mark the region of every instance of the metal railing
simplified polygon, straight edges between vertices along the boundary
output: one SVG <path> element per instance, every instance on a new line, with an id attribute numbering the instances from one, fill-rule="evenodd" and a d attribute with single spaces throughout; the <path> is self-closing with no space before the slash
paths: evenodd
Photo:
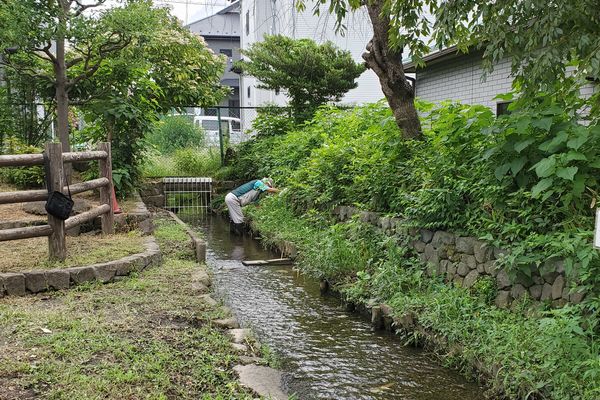
<path id="1" fill-rule="evenodd" d="M 69 163 L 99 160 L 100 178 L 80 183 L 72 184 L 69 188 L 72 195 L 95 189 L 100 189 L 100 199 L 101 205 L 80 214 L 70 217 L 64 221 L 48 214 L 48 224 L 44 225 L 0 230 L 0 241 L 6 241 L 47 236 L 49 245 L 49 258 L 53 260 L 64 261 L 67 255 L 66 242 L 66 231 L 97 217 L 101 217 L 102 230 L 104 234 L 114 233 L 114 220 L 112 202 L 112 174 L 111 151 L 110 143 L 99 143 L 98 151 L 70 152 L 63 153 L 61 143 L 47 143 L 43 154 L 0 155 L 0 167 L 24 167 L 42 165 L 47 165 L 47 190 L 31 190 L 0 193 L 0 204 L 12 204 L 47 200 L 50 193 L 54 191 L 67 193 L 64 164 Z"/>
<path id="2" fill-rule="evenodd" d="M 209 211 L 212 198 L 212 178 L 202 177 L 168 177 L 163 179 L 165 199 L 165 208 L 178 213 L 201 214 L 205 214 Z"/>

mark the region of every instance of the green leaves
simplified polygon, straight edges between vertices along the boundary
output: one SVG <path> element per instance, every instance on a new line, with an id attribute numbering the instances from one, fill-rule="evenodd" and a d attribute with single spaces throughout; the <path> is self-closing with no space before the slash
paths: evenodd
<path id="1" fill-rule="evenodd" d="M 252 44 L 248 49 L 243 50 L 243 54 L 250 59 L 235 65 L 242 73 L 256 77 L 261 82 L 261 87 L 273 90 L 283 89 L 290 98 L 290 104 L 298 121 L 303 121 L 311 118 L 317 107 L 328 102 L 339 101 L 344 94 L 357 86 L 356 80 L 365 70 L 364 66 L 355 62 L 352 57 L 351 53 L 340 49 L 330 42 L 319 44 L 310 39 L 300 39 L 296 40 L 282 35 L 266 35 L 263 41 Z"/>
<path id="2" fill-rule="evenodd" d="M 589 137 L 589 133 L 587 129 L 583 128 L 577 130 L 577 135 L 571 139 L 567 142 L 567 147 L 571 148 L 572 149 L 577 150 L 588 141 Z"/>
<path id="3" fill-rule="evenodd" d="M 497 144 L 486 150 L 483 157 L 493 163 L 493 168 L 496 178 L 505 182 L 511 182 L 503 179 L 508 173 L 513 178 L 512 182 L 517 187 L 531 190 L 532 196 L 544 200 L 560 201 L 564 205 L 585 209 L 591 200 L 584 201 L 586 185 L 597 185 L 598 181 L 594 169 L 600 165 L 600 131 L 598 124 L 583 125 L 564 108 L 559 106 L 559 100 L 545 94 L 540 94 L 538 100 L 541 104 L 519 101 L 513 108 L 513 113 L 498 119 L 496 125 L 492 130 L 498 137 Z"/>
<path id="4" fill-rule="evenodd" d="M 554 180 L 554 178 L 550 177 L 549 178 L 545 178 L 541 180 L 535 185 L 533 187 L 531 191 L 533 199 L 534 198 L 538 198 L 541 193 L 545 191 L 552 186 L 552 184 Z"/>
<path id="5" fill-rule="evenodd" d="M 574 166 L 572 167 L 561 167 L 557 169 L 556 174 L 557 176 L 566 180 L 573 181 L 575 175 L 578 171 L 578 167 Z"/>
<path id="6" fill-rule="evenodd" d="M 517 153 L 520 153 L 530 145 L 536 141 L 534 138 L 530 138 L 520 141 L 514 145 L 514 148 Z"/>
<path id="7" fill-rule="evenodd" d="M 545 131 L 549 131 L 553 123 L 553 118 L 551 117 L 544 117 L 546 118 L 536 119 L 532 120 L 532 125 Z"/>
<path id="8" fill-rule="evenodd" d="M 513 175 L 514 176 L 515 176 L 520 172 L 527 162 L 528 161 L 527 157 L 524 156 L 513 160 L 510 164 L 510 169 Z"/>
<path id="9" fill-rule="evenodd" d="M 534 169 L 538 177 L 543 178 L 548 177 L 554 173 L 556 169 L 556 158 L 552 157 L 547 158 L 543 159 L 533 166 L 532 169 Z"/>

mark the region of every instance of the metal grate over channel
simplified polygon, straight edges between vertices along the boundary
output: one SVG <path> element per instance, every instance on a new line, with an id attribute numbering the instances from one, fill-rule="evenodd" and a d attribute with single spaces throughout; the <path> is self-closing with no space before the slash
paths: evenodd
<path id="1" fill-rule="evenodd" d="M 196 214 L 203 214 L 208 212 L 211 203 L 212 195 L 212 178 L 204 177 L 168 177 L 163 179 L 165 198 L 165 204 L 166 208 L 177 213 Z"/>

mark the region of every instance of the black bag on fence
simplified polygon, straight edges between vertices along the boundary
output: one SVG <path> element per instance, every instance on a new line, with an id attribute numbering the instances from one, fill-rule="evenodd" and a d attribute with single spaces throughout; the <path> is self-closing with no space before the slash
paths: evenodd
<path id="1" fill-rule="evenodd" d="M 45 209 L 47 213 L 59 219 L 64 220 L 68 219 L 73 209 L 74 203 L 71 194 L 69 186 L 67 181 L 68 197 L 59 191 L 54 191 L 50 193 L 47 201 L 45 205 Z M 48 169 L 48 163 L 46 157 L 44 157 L 46 162 L 46 174 L 47 180 L 50 175 Z"/>
<path id="2" fill-rule="evenodd" d="M 51 215 L 59 219 L 64 220 L 68 219 L 72 211 L 74 204 L 74 202 L 71 197 L 70 190 L 69 191 L 69 197 L 58 191 L 54 191 L 50 193 L 47 201 L 45 207 L 46 211 Z"/>

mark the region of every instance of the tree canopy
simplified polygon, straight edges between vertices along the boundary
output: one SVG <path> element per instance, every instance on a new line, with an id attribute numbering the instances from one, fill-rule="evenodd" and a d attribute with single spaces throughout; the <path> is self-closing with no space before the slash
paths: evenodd
<path id="1" fill-rule="evenodd" d="M 252 44 L 249 49 L 241 51 L 250 60 L 238 62 L 237 66 L 243 73 L 256 77 L 260 82 L 259 87 L 272 90 L 284 90 L 290 98 L 290 104 L 294 111 L 296 116 L 302 119 L 310 117 L 317 107 L 328 102 L 338 101 L 350 90 L 357 87 L 356 79 L 365 71 L 364 66 L 355 62 L 349 52 L 340 49 L 330 42 L 319 44 L 309 39 L 294 39 L 280 35 L 266 35 L 264 41 Z"/>
<path id="2" fill-rule="evenodd" d="M 457 44 L 464 52 L 473 47 L 484 50 L 484 59 L 488 69 L 493 68 L 494 63 L 506 57 L 510 57 L 512 61 L 512 70 L 521 89 L 528 94 L 550 90 L 558 84 L 583 83 L 586 79 L 595 80 L 600 79 L 600 8 L 597 0 L 572 0 L 568 1 L 552 0 L 507 0 L 492 2 L 477 0 L 448 0 L 441 3 L 436 12 L 435 41 L 440 46 Z"/>
<path id="3" fill-rule="evenodd" d="M 106 0 L 83 1 L 79 0 L 1 0 L 0 5 L 0 48 L 9 50 L 1 62 L 19 74 L 45 83 L 55 99 L 57 107 L 57 128 L 60 139 L 65 149 L 69 148 L 68 107 L 70 98 L 76 98 L 80 104 L 113 93 L 111 85 L 120 80 L 130 81 L 130 76 L 113 74 L 110 82 L 105 81 L 100 85 L 86 83 L 103 69 L 102 76 L 107 79 L 107 68 L 121 68 L 129 62 L 127 69 L 147 70 L 145 77 L 162 90 L 161 96 L 175 104 L 187 99 L 199 104 L 202 98 L 213 104 L 223 94 L 218 79 L 223 66 L 216 56 L 208 50 L 202 40 L 186 31 L 166 9 L 154 7 L 151 0 L 136 0 L 120 1 L 112 7 L 105 7 Z M 144 58 L 145 64 L 141 64 L 140 49 L 148 53 Z M 152 99 L 157 100 L 160 96 L 156 95 Z M 95 86 L 96 92 L 89 92 Z M 149 63 L 155 64 L 149 69 Z M 127 96 L 127 91 L 120 94 Z"/>
<path id="4" fill-rule="evenodd" d="M 16 78 L 28 80 L 39 88 L 37 95 L 43 100 L 52 100 L 56 103 L 58 132 L 63 145 L 69 147 L 69 105 L 75 105 L 85 113 L 87 129 L 82 133 L 77 132 L 78 141 L 110 140 L 113 144 L 113 159 L 115 183 L 119 189 L 128 188 L 136 181 L 139 163 L 144 157 L 144 137 L 161 114 L 186 105 L 207 106 L 217 104 L 229 90 L 219 85 L 225 64 L 223 57 L 215 55 L 202 38 L 186 29 L 166 8 L 157 7 L 149 0 L 133 0 L 122 2 L 111 8 L 99 8 L 104 1 L 89 2 L 64 0 L 45 1 L 35 0 L 0 0 L 0 23 L 8 27 L 0 32 L 0 48 L 11 50 L 1 59 L 14 83 Z M 64 45 L 64 55 L 60 56 L 61 39 Z"/>

